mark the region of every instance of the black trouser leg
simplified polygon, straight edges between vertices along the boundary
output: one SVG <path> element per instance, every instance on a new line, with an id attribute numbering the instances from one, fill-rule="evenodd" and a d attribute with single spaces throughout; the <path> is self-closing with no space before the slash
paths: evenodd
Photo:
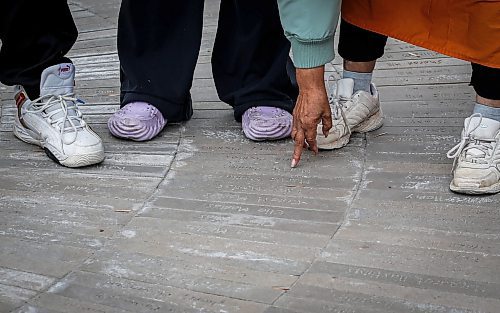
<path id="1" fill-rule="evenodd" d="M 14 85 L 18 84 L 24 86 L 30 98 L 38 97 L 41 74 L 44 69 L 53 65 L 71 61 L 63 56 L 71 49 L 76 40 L 78 33 L 66 0 L 52 0 L 48 1 L 32 0 L 0 0 L 0 38 L 2 42 L 0 53 L 0 81 L 7 85 Z"/>
<path id="2" fill-rule="evenodd" d="M 366 30 L 349 23 L 342 19 L 340 25 L 339 36 L 338 53 L 343 59 L 354 62 L 367 62 L 374 61 L 383 56 L 385 47 L 388 37 L 368 30 Z"/>
<path id="3" fill-rule="evenodd" d="M 121 65 L 121 105 L 136 101 L 142 101 L 150 103 L 159 109 L 168 121 L 175 122 L 189 119 L 192 114 L 190 90 L 201 41 L 202 29 L 204 0 L 177 1 L 171 0 L 122 0 L 119 18 L 118 41 L 118 49 Z"/>
<path id="4" fill-rule="evenodd" d="M 500 100 L 500 68 L 492 68 L 477 64 L 472 63 L 472 70 L 471 84 L 474 88 L 477 94 L 482 97 L 487 99 L 494 100 Z"/>
<path id="5" fill-rule="evenodd" d="M 387 40 L 386 36 L 363 29 L 342 20 L 340 27 L 340 35 L 338 51 L 341 56 L 345 59 L 354 62 L 366 62 L 373 61 L 383 56 L 385 47 Z M 485 98 L 493 100 L 500 100 L 500 69 L 488 67 L 478 64 L 472 62 L 472 71 L 471 83 L 478 95 Z"/>
<path id="6" fill-rule="evenodd" d="M 219 98 L 223 101 L 233 106 L 235 118 L 240 121 L 243 113 L 249 108 L 255 106 L 274 106 L 292 112 L 298 91 L 292 83 L 287 73 L 287 62 L 290 67 L 289 58 L 290 45 L 284 34 L 279 18 L 277 2 L 268 0 L 222 0 L 221 5 L 218 27 L 212 59 L 212 66 L 214 78 Z"/>

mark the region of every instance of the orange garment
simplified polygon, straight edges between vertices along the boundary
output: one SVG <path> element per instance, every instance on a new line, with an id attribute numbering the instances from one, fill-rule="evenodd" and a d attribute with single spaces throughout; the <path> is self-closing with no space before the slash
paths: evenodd
<path id="1" fill-rule="evenodd" d="M 343 0 L 342 7 L 342 16 L 346 21 L 359 27 L 407 42 L 454 57 L 495 68 L 500 68 L 500 0 L 362 0 Z"/>

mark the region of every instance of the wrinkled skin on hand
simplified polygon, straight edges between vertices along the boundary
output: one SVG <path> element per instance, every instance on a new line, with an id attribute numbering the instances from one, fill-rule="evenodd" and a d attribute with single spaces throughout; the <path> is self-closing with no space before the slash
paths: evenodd
<path id="1" fill-rule="evenodd" d="M 324 82 L 324 66 L 316 68 L 308 69 L 297 69 L 297 80 L 299 87 L 299 94 L 296 105 L 293 112 L 293 122 L 292 137 L 295 142 L 294 151 L 291 166 L 296 167 L 300 160 L 304 147 L 308 147 L 316 154 L 318 150 L 316 138 L 317 134 L 317 125 L 322 122 L 322 131 L 326 138 L 332 126 L 332 121 L 330 108 L 328 102 L 328 98 Z"/>

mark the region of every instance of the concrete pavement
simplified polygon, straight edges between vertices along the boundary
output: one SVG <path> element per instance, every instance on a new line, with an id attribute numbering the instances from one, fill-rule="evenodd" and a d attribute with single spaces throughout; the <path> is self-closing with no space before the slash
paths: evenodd
<path id="1" fill-rule="evenodd" d="M 255 143 L 245 139 L 228 106 L 218 100 L 211 76 L 210 55 L 216 28 L 218 1 L 212 0 L 206 2 L 204 35 L 193 88 L 195 113 L 191 122 L 169 125 L 159 137 L 145 144 L 118 140 L 109 134 L 105 124 L 109 115 L 118 108 L 119 95 L 118 64 L 115 41 L 119 0 L 70 0 L 70 4 L 81 35 L 70 55 L 77 67 L 77 92 L 88 103 L 81 107 L 88 121 L 105 141 L 107 159 L 99 166 L 72 170 L 52 163 L 39 148 L 18 141 L 11 132 L 15 112 L 10 89 L 0 85 L 0 312 L 33 313 L 98 312 L 246 312 L 250 313 L 347 312 L 351 313 L 424 312 L 500 312 L 500 196 L 470 197 L 451 193 L 448 189 L 452 161 L 446 158 L 446 151 L 458 142 L 463 120 L 472 110 L 473 90 L 468 85 L 470 70 L 469 64 L 391 39 L 374 77 L 382 93 L 385 127 L 366 135 L 355 135 L 346 148 L 313 156 L 307 152 L 300 166 L 292 170 L 289 166 L 293 145 L 290 140 L 270 143 Z M 341 66 L 339 57 L 332 66 Z"/>

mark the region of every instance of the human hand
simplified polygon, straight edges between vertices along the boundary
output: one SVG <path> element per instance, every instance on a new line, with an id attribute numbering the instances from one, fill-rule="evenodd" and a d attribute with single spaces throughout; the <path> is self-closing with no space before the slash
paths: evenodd
<path id="1" fill-rule="evenodd" d="M 324 82 L 324 66 L 316 68 L 308 69 L 297 69 L 297 80 L 299 87 L 299 94 L 296 105 L 293 112 L 293 120 L 292 137 L 295 142 L 294 151 L 291 164 L 292 168 L 296 167 L 300 160 L 304 147 L 308 147 L 316 154 L 318 150 L 316 138 L 317 134 L 317 125 L 322 122 L 322 131 L 326 138 L 332 126 L 332 121 L 330 108 Z"/>

